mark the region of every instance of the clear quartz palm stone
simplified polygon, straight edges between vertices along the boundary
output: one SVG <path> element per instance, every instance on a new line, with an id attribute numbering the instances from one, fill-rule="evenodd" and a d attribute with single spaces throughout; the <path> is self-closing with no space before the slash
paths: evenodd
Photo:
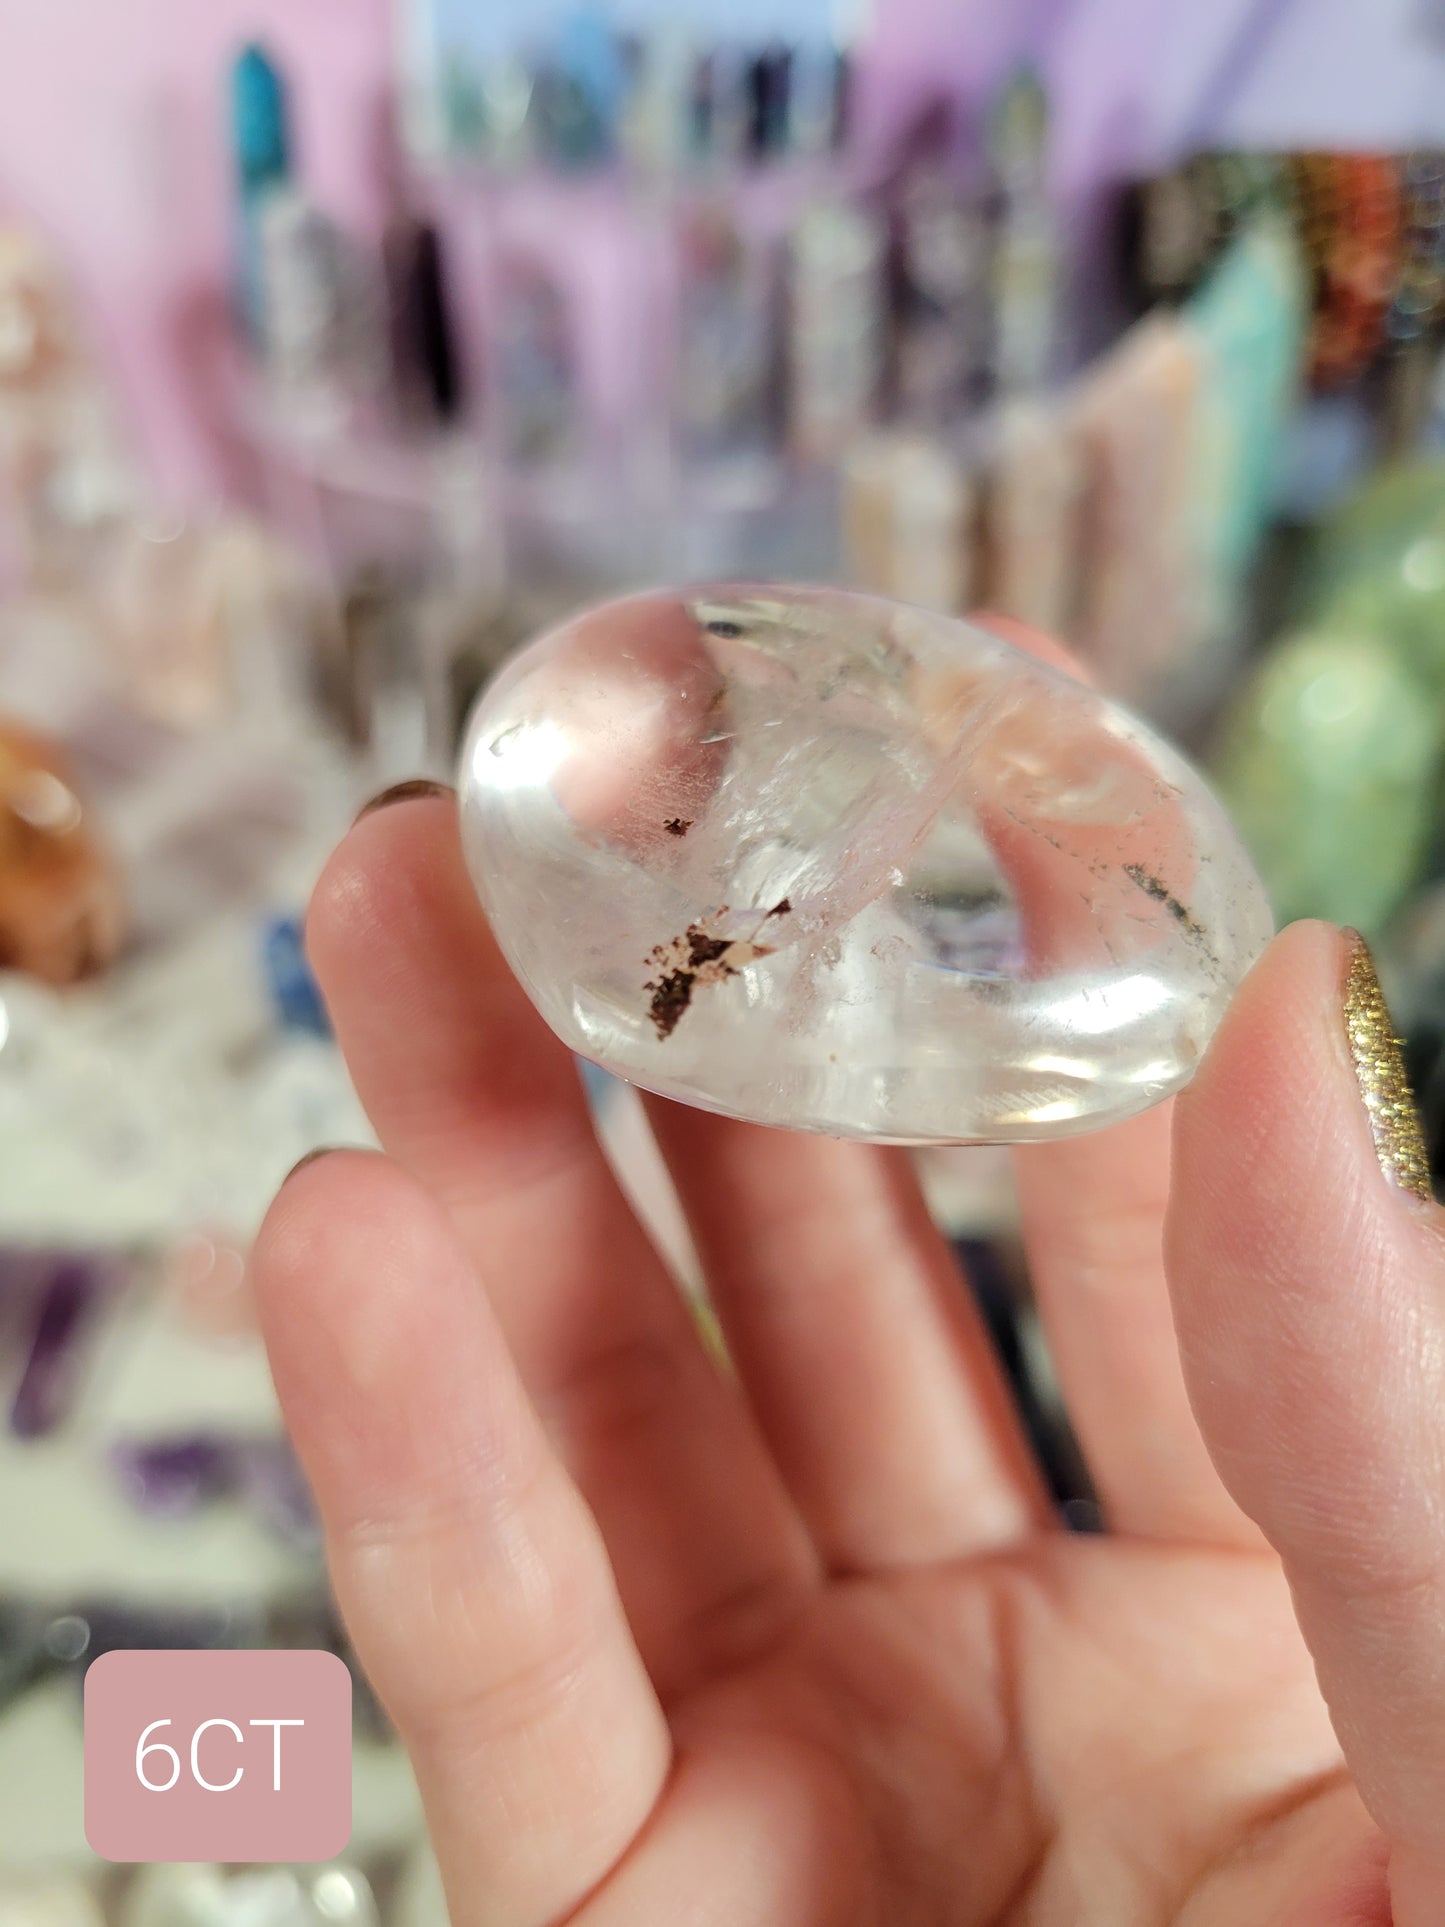
<path id="1" fill-rule="evenodd" d="M 707 1109 L 776 1126 L 888 1142 L 1035 1140 L 1099 1127 L 1144 1109 L 1188 1081 L 1234 987 L 1272 932 L 1264 891 L 1218 802 L 1178 753 L 1099 694 L 976 626 L 877 599 L 828 590 L 732 586 L 639 596 L 588 611 L 520 651 L 485 690 L 470 725 L 460 772 L 461 819 L 468 863 L 501 948 L 545 1020 L 575 1051 L 637 1085 Z"/>

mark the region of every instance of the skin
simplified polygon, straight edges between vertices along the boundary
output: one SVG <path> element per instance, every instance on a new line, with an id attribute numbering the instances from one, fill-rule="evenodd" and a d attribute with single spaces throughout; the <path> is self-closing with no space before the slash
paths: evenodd
<path id="1" fill-rule="evenodd" d="M 386 1154 L 338 1150 L 306 1164 L 281 1189 L 254 1256 L 255 1281 L 276 1384 L 323 1516 L 334 1584 L 357 1648 L 415 1763 L 455 1927 L 809 1927 L 1008 1923 L 1048 1927 L 1437 1927 L 1445 1917 L 1445 1242 L 1440 1211 L 1393 1188 L 1378 1164 L 1342 1028 L 1345 939 L 1324 924 L 1292 926 L 1255 966 L 1186 1093 L 1125 1126 L 1017 1154 L 1029 1260 L 1058 1374 L 1111 1526 L 1103 1538 L 1065 1534 L 1051 1517 L 983 1333 L 901 1153 L 744 1127 L 658 1101 L 651 1121 L 687 1213 L 736 1370 L 718 1368 L 595 1145 L 573 1066 L 509 978 L 464 874 L 449 800 L 409 799 L 365 816 L 334 855 L 311 906 L 310 950 L 351 1069 Z"/>

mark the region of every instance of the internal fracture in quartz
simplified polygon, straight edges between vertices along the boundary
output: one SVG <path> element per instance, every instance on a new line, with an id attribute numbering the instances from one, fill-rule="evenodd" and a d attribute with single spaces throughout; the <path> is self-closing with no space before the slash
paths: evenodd
<path id="1" fill-rule="evenodd" d="M 1023 1140 L 1094 1128 L 1144 1109 L 1187 1081 L 1235 985 L 1271 934 L 1265 894 L 1220 806 L 1178 753 L 1100 695 L 977 626 L 837 591 L 735 586 L 636 597 L 589 611 L 519 652 L 484 693 L 468 731 L 459 786 L 467 861 L 502 950 L 543 1016 L 572 1049 L 639 1085 L 699 1106 L 773 1125 L 895 1142 Z"/>

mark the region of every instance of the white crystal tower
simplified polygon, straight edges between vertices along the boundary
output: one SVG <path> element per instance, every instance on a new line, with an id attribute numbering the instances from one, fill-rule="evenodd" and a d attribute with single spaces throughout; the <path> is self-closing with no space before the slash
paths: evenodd
<path id="1" fill-rule="evenodd" d="M 520 651 L 485 691 L 469 728 L 459 783 L 466 856 L 499 943 L 544 1018 L 569 1046 L 620 1076 L 684 1102 L 777 1126 L 895 1143 L 1040 1139 L 1101 1126 L 1148 1107 L 1188 1080 L 1235 986 L 1271 933 L 1262 887 L 1217 801 L 1178 753 L 1098 694 L 975 626 L 876 599 L 833 591 L 734 586 L 640 596 L 589 611 Z"/>

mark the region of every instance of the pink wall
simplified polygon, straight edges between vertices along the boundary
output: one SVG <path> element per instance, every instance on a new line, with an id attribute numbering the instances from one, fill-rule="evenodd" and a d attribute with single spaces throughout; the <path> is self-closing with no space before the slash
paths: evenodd
<path id="1" fill-rule="evenodd" d="M 249 37 L 272 47 L 290 81 L 299 173 L 329 214 L 364 234 L 375 227 L 377 186 L 368 150 L 375 106 L 392 81 L 394 36 L 391 0 L 54 0 L 0 0 L 6 55 L 0 78 L 0 212 L 34 223 L 47 236 L 81 289 L 97 345 L 119 382 L 136 442 L 161 490 L 189 500 L 217 494 L 245 472 L 247 456 L 229 421 L 226 295 L 233 199 L 229 168 L 227 74 L 234 52 Z M 860 143 L 874 154 L 887 143 L 920 93 L 946 89 L 964 98 L 980 97 L 1023 48 L 1057 21 L 1063 0 L 884 0 L 860 70 L 857 106 Z M 608 358 L 626 302 L 605 285 L 617 264 L 612 252 L 583 243 L 576 265 L 598 311 L 586 346 L 594 393 L 611 417 L 625 410 L 634 342 Z M 474 228 L 463 194 L 447 196 L 459 280 L 478 290 Z"/>
<path id="2" fill-rule="evenodd" d="M 391 83 L 392 0 L 0 0 L 0 210 L 39 225 L 82 287 L 98 343 L 120 381 L 138 442 L 162 488 L 190 499 L 216 491 L 240 460 L 218 398 L 229 335 L 225 315 L 231 209 L 226 78 L 236 47 L 253 35 L 273 46 L 290 79 L 298 159 L 304 181 L 333 216 L 364 233 L 375 225 L 377 185 L 369 155 L 376 105 Z M 976 107 L 1016 58 L 1034 55 L 1052 95 L 1055 181 L 1070 242 L 1083 262 L 1099 258 L 1104 183 L 1202 140 L 1400 145 L 1445 139 L 1445 45 L 1426 34 L 1417 0 L 1222 0 L 1187 10 L 1149 0 L 873 0 L 874 29 L 859 67 L 858 134 L 868 152 L 881 150 L 922 93 L 944 90 Z M 475 286 L 474 221 L 459 205 L 449 214 L 467 280 Z M 586 271 L 600 307 L 620 316 L 615 263 Z M 590 349 L 600 379 L 608 334 L 605 314 Z M 623 406 L 623 384 L 613 380 L 612 406 Z"/>
<path id="3" fill-rule="evenodd" d="M 46 0 L 0 0 L 0 215 L 21 217 L 46 233 L 80 288 L 99 347 L 120 380 L 133 430 L 162 488 L 189 497 L 214 491 L 219 477 L 211 369 L 222 350 L 232 196 L 229 172 L 227 72 L 236 47 L 253 34 L 273 46 L 291 79 L 296 142 L 306 179 L 339 219 L 366 228 L 374 217 L 374 189 L 365 153 L 372 106 L 390 77 L 390 22 L 385 0 Z"/>
<path id="4" fill-rule="evenodd" d="M 229 333 L 225 307 L 233 199 L 229 168 L 227 73 L 237 47 L 254 36 L 273 48 L 290 82 L 299 170 L 308 188 L 334 218 L 365 233 L 376 225 L 376 184 L 368 150 L 375 105 L 392 81 L 394 35 L 391 0 L 44 0 L 0 0 L 6 58 L 0 73 L 0 213 L 35 224 L 54 246 L 82 293 L 96 345 L 119 381 L 135 439 L 160 488 L 186 500 L 215 495 L 243 470 L 247 455 L 230 430 L 225 399 Z M 1016 6 L 977 0 L 885 0 L 860 83 L 860 133 L 871 148 L 887 138 L 919 87 L 979 80 L 1013 50 L 1036 12 L 1054 9 L 1059 0 Z M 602 324 L 588 350 L 614 412 L 627 378 L 621 361 L 603 368 L 610 329 Z M 474 285 L 466 211 L 454 207 L 448 221 L 460 246 L 459 273 Z M 605 263 L 585 279 L 606 282 Z"/>

